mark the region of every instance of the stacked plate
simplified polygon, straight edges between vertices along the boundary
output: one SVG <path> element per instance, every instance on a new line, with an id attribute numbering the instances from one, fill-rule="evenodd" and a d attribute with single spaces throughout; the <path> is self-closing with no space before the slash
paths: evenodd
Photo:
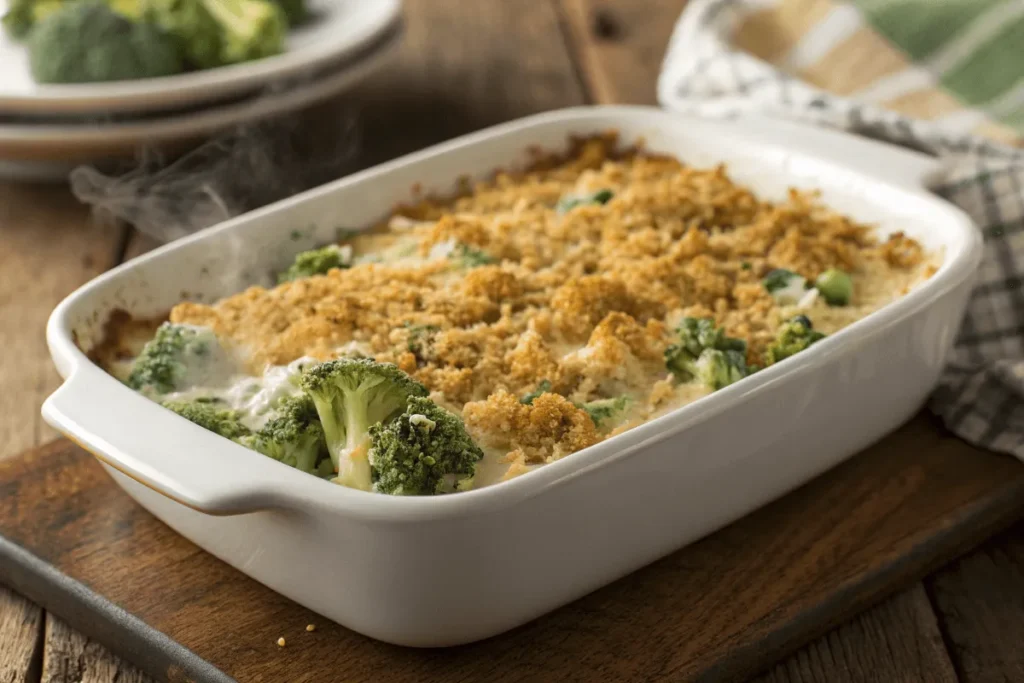
<path id="1" fill-rule="evenodd" d="M 143 145 L 160 146 L 200 139 L 248 121 L 280 115 L 312 104 L 354 85 L 378 68 L 398 42 L 401 31 L 401 0 L 310 0 L 311 20 L 289 33 L 285 51 L 280 55 L 229 66 L 154 79 L 71 85 L 39 85 L 30 76 L 25 47 L 0 31 L 0 176 L 38 179 L 63 177 L 76 165 L 129 155 Z"/>

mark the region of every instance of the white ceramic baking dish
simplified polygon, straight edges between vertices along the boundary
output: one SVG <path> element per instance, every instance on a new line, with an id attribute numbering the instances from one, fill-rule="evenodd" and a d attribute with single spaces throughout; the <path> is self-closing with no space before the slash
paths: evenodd
<path id="1" fill-rule="evenodd" d="M 965 215 L 924 191 L 922 183 L 934 162 L 920 155 L 846 135 L 764 120 L 713 122 L 636 107 L 591 107 L 552 112 L 495 127 L 395 160 L 225 223 L 124 264 L 73 293 L 52 313 L 47 337 L 56 366 L 67 380 L 42 407 L 46 421 L 94 453 L 123 488 L 154 515 L 219 558 L 313 611 L 373 638 L 409 646 L 449 646 L 495 635 L 567 603 L 731 522 L 835 465 L 898 426 L 919 409 L 936 380 L 958 328 L 982 249 L 978 234 Z M 91 362 L 84 351 L 97 341 L 110 311 L 119 307 L 139 316 L 160 315 L 184 295 L 208 301 L 235 292 L 289 263 L 293 253 L 334 237 L 337 228 L 363 227 L 381 218 L 417 184 L 429 192 L 450 192 L 461 174 L 481 175 L 524 158 L 527 147 L 562 148 L 569 135 L 594 133 L 616 128 L 626 143 L 642 138 L 648 147 L 699 166 L 727 162 L 731 174 L 766 196 L 778 196 L 790 186 L 822 189 L 825 203 L 887 231 L 902 230 L 945 255 L 939 272 L 912 293 L 798 355 L 657 420 L 510 481 L 477 491 L 433 498 L 397 498 L 346 489 L 295 470 L 211 434 L 132 392 Z"/>

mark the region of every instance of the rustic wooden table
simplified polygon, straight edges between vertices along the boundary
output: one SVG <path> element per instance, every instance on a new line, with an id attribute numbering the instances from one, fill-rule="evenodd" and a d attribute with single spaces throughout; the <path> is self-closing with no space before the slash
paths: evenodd
<path id="1" fill-rule="evenodd" d="M 364 165 L 487 125 L 539 111 L 586 103 L 653 103 L 655 78 L 668 36 L 685 0 L 504 0 L 480 4 L 456 0 L 407 0 L 405 43 L 388 70 L 344 99 L 361 106 L 365 149 L 360 162 Z M 1024 680 L 1024 523 L 810 644 L 762 675 L 760 681 L 911 681 L 980 683 Z M 98 226 L 64 188 L 0 184 L 0 349 L 0 457 L 10 456 L 56 437 L 38 416 L 41 402 L 58 384 L 44 341 L 44 325 L 51 308 L 74 287 L 152 245 L 129 230 Z M 26 600 L 0 587 L 0 683 L 129 683 L 149 678 Z"/>

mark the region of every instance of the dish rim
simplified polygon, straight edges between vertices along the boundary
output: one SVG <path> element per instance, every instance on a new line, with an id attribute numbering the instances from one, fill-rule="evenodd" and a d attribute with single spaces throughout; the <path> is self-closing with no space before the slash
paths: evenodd
<path id="1" fill-rule="evenodd" d="M 917 198 L 947 215 L 949 227 L 959 231 L 963 246 L 955 253 L 946 253 L 940 270 L 919 287 L 816 344 L 813 348 L 769 367 L 752 376 L 606 440 L 507 481 L 454 495 L 431 497 L 395 497 L 341 487 L 255 453 L 179 418 L 182 430 L 192 429 L 197 441 L 201 431 L 211 453 L 241 451 L 274 482 L 271 490 L 252 493 L 263 502 L 246 510 L 288 508 L 344 514 L 354 519 L 401 523 L 434 521 L 496 511 L 549 491 L 592 470 L 602 468 L 773 389 L 778 384 L 818 368 L 931 305 L 971 277 L 980 262 L 982 242 L 979 232 L 963 212 L 928 192 L 913 178 L 900 182 L 882 173 L 873 176 L 855 164 L 844 165 L 837 150 L 873 151 L 876 156 L 900 160 L 923 171 L 935 163 L 923 155 L 843 133 L 754 118 L 755 122 L 797 132 L 812 142 L 798 146 L 797 154 L 828 162 Z M 107 464 L 180 503 L 193 507 L 120 467 L 116 457 L 101 453 L 103 439 L 84 425 L 69 424 L 51 402 L 65 387 L 95 382 L 113 383 L 123 391 L 125 405 L 149 400 L 126 387 L 93 362 L 74 344 L 71 326 L 72 313 L 99 287 L 150 261 L 221 231 L 227 231 L 271 213 L 287 211 L 299 204 L 349 185 L 369 182 L 411 163 L 426 160 L 512 132 L 522 133 L 552 123 L 586 122 L 588 118 L 677 116 L 652 107 L 601 105 L 569 108 L 530 116 L 472 133 L 384 163 L 245 214 L 159 248 L 96 277 L 68 296 L 53 310 L 47 325 L 47 338 L 54 361 L 67 380 L 43 406 L 44 418 Z M 234 514 L 243 510 L 218 511 L 196 508 L 212 514 Z M 824 142 L 833 143 L 827 151 L 813 145 Z M 708 121 L 728 126 L 730 122 Z"/>

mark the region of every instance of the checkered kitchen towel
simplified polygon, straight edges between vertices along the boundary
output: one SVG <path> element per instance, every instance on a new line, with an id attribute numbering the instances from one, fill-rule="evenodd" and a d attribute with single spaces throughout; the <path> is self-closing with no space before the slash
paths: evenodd
<path id="1" fill-rule="evenodd" d="M 659 78 L 658 97 L 663 108 L 719 117 L 754 112 L 836 127 L 926 151 L 943 159 L 946 169 L 932 189 L 967 212 L 985 233 L 985 257 L 955 348 L 930 405 L 952 431 L 972 443 L 1024 459 L 1024 147 L 1024 0 L 690 0 L 675 30 Z"/>

